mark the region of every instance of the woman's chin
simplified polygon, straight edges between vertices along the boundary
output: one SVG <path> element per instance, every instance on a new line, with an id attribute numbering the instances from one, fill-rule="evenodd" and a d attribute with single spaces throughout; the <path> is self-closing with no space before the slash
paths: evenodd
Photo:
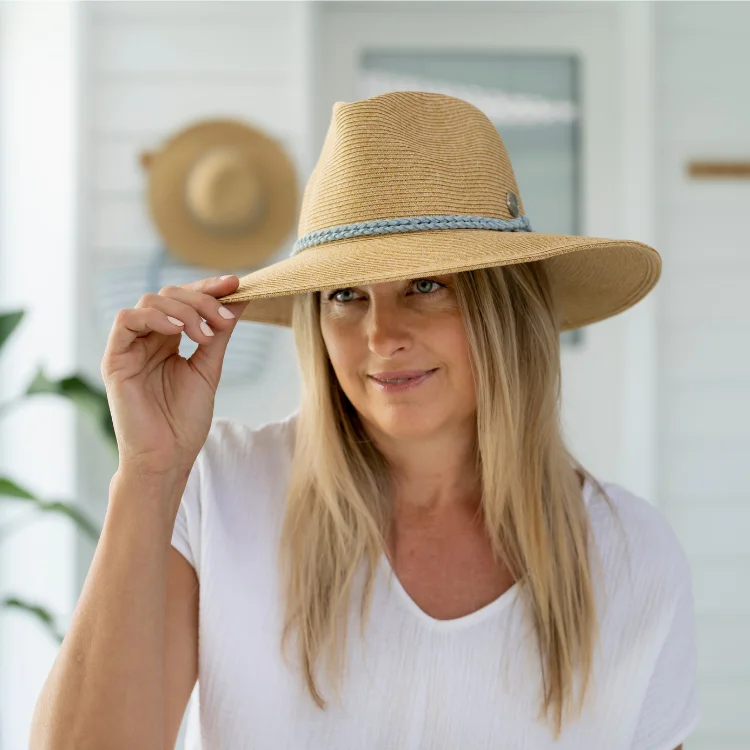
<path id="1" fill-rule="evenodd" d="M 398 405 L 394 404 L 386 408 L 375 410 L 369 417 L 382 432 L 394 438 L 407 438 L 414 439 L 428 437 L 438 431 L 443 420 L 436 416 L 434 406 L 430 408 L 426 406 L 418 409 L 413 405 L 402 404 Z"/>

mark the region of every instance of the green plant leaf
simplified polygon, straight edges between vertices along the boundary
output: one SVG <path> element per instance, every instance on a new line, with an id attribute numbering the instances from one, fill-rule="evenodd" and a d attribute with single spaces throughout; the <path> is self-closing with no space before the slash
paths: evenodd
<path id="1" fill-rule="evenodd" d="M 38 619 L 48 632 L 61 644 L 63 640 L 64 635 L 58 627 L 54 616 L 43 606 L 24 601 L 16 597 L 7 597 L 2 602 L 1 609 L 16 609 L 25 612 Z"/>
<path id="2" fill-rule="evenodd" d="M 22 500 L 30 502 L 42 512 L 56 513 L 66 516 L 75 523 L 77 527 L 94 541 L 98 541 L 101 532 L 96 523 L 83 511 L 72 504 L 61 501 L 46 501 L 37 497 L 8 478 L 0 476 L 0 500 L 5 496 L 17 500 Z"/>
<path id="3" fill-rule="evenodd" d="M 0 350 L 21 321 L 25 314 L 25 311 L 21 310 L 7 313 L 0 313 Z"/>
<path id="4" fill-rule="evenodd" d="M 27 395 L 46 394 L 53 394 L 67 398 L 84 413 L 88 414 L 102 431 L 110 443 L 116 448 L 117 443 L 110 410 L 105 390 L 87 381 L 84 377 L 77 375 L 70 376 L 55 380 L 48 378 L 41 367 L 26 390 Z"/>
<path id="5" fill-rule="evenodd" d="M 12 480 L 4 476 L 0 476 L 0 497 L 5 496 L 9 496 L 17 499 L 34 500 L 38 500 L 33 494 L 16 483 Z"/>
<path id="6" fill-rule="evenodd" d="M 74 522 L 76 526 L 94 541 L 98 541 L 100 534 L 100 530 L 96 523 L 83 511 L 71 504 L 61 501 L 39 501 L 38 504 L 41 511 L 45 512 L 58 513 L 66 516 Z"/>

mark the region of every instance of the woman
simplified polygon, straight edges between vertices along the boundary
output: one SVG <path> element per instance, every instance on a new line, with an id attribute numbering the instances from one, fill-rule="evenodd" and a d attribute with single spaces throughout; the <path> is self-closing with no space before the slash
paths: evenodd
<path id="1" fill-rule="evenodd" d="M 531 234 L 505 148 L 491 123 L 466 101 L 422 92 L 397 92 L 353 103 L 337 103 L 321 156 L 306 189 L 293 257 L 251 274 L 165 288 L 117 317 L 102 364 L 121 448 L 105 528 L 70 630 L 38 706 L 35 747 L 59 747 L 63 717 L 74 716 L 69 733 L 75 747 L 123 736 L 122 747 L 173 746 L 187 700 L 198 676 L 203 748 L 586 748 L 674 750 L 699 721 L 690 567 L 672 530 L 655 508 L 618 485 L 599 483 L 568 451 L 561 433 L 559 332 L 611 316 L 636 303 L 655 285 L 660 267 L 657 252 L 637 242 Z M 293 325 L 302 383 L 300 410 L 254 430 L 232 419 L 211 419 L 224 351 L 238 317 Z M 180 327 L 200 345 L 188 362 L 176 354 Z"/>

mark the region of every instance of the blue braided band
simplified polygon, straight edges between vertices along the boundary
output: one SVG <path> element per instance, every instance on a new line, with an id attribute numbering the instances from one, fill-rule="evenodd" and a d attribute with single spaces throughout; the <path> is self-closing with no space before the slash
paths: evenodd
<path id="1" fill-rule="evenodd" d="M 435 215 L 412 217 L 382 219 L 342 225 L 312 232 L 298 239 L 294 244 L 290 257 L 312 246 L 336 240 L 360 236 L 440 229 L 459 229 L 470 228 L 505 231 L 532 231 L 528 217 L 524 215 L 510 220 L 468 215 Z"/>

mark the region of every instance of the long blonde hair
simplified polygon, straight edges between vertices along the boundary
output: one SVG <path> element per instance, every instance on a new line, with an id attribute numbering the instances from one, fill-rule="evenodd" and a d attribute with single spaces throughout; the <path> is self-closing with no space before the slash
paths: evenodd
<path id="1" fill-rule="evenodd" d="M 559 737 L 564 717 L 572 716 L 571 698 L 578 669 L 583 680 L 576 710 L 582 709 L 599 635 L 589 551 L 591 530 L 579 480 L 587 476 L 609 502 L 603 487 L 566 449 L 559 418 L 561 384 L 558 317 L 549 281 L 541 263 L 528 263 L 456 273 L 454 285 L 469 343 L 477 397 L 477 462 L 482 484 L 481 511 L 494 554 L 510 568 L 534 624 L 544 690 L 540 716 L 554 709 L 554 733 Z M 320 328 L 319 292 L 295 295 L 293 327 L 301 374 L 301 402 L 279 554 L 284 590 L 284 623 L 281 646 L 286 658 L 290 635 L 295 631 L 308 692 L 320 708 L 326 707 L 313 672 L 321 654 L 338 696 L 341 683 L 352 586 L 363 561 L 369 565 L 360 603 L 361 633 L 369 616 L 375 574 L 393 518 L 389 501 L 391 486 L 388 463 L 367 436 L 356 411 L 340 387 L 327 354 Z"/>

